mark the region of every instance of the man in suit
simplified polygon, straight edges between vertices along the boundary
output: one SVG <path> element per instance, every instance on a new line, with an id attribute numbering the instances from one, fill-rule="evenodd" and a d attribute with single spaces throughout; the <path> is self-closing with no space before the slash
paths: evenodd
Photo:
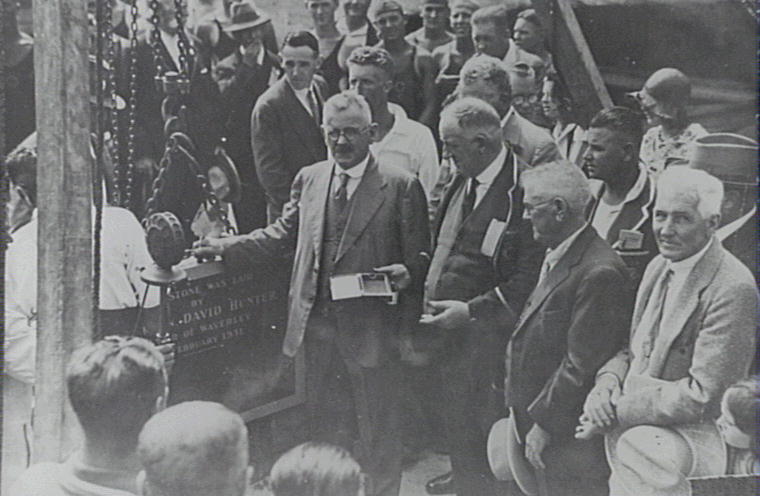
<path id="1" fill-rule="evenodd" d="M 544 470 L 549 495 L 579 495 L 605 494 L 607 473 L 605 469 L 602 442 L 575 441 L 573 435 L 586 395 L 593 385 L 595 373 L 621 346 L 630 322 L 634 290 L 623 261 L 585 220 L 585 208 L 590 198 L 590 190 L 586 179 L 577 167 L 566 161 L 557 161 L 527 171 L 521 176 L 525 194 L 523 215 L 531 220 L 534 238 L 547 248 L 538 283 L 525 306 L 507 347 L 505 395 L 507 405 L 511 410 L 512 433 L 523 447 L 525 456 L 534 468 Z"/>
<path id="2" fill-rule="evenodd" d="M 598 371 L 595 387 L 587 397 L 579 435 L 604 431 L 608 459 L 612 472 L 609 484 L 612 495 L 685 495 L 690 493 L 687 477 L 723 474 L 726 466 L 726 451 L 714 421 L 720 415 L 720 400 L 727 387 L 747 375 L 754 355 L 758 296 L 754 280 L 748 269 L 722 246 L 715 233 L 719 225 L 723 190 L 721 182 L 705 172 L 682 168 L 665 169 L 658 180 L 653 225 L 660 253 L 648 266 L 638 292 L 629 344 Z"/>
<path id="3" fill-rule="evenodd" d="M 234 207 L 235 218 L 240 232 L 248 232 L 266 224 L 266 203 L 263 190 L 256 174 L 251 143 L 251 114 L 257 99 L 281 76 L 279 56 L 266 49 L 263 39 L 272 20 L 248 1 L 231 4 L 231 18 L 221 24 L 224 30 L 237 43 L 233 52 L 218 62 L 214 68 L 214 78 L 219 87 L 224 105 L 225 148 L 240 172 L 242 187 L 241 199 Z"/>
<path id="4" fill-rule="evenodd" d="M 643 132 L 643 123 L 639 114 L 625 107 L 614 107 L 599 111 L 590 123 L 586 138 L 588 145 L 583 158 L 583 166 L 589 178 L 599 180 L 587 212 L 587 218 L 600 236 L 623 255 L 624 260 L 631 266 L 638 282 L 647 264 L 658 252 L 652 229 L 651 217 L 655 194 L 654 188 L 644 166 L 639 159 L 639 150 Z"/>
<path id="5" fill-rule="evenodd" d="M 193 35 L 182 28 L 176 19 L 173 0 L 160 0 L 157 4 L 160 40 L 154 47 L 149 32 L 139 34 L 135 49 L 136 65 L 130 69 L 136 78 L 136 90 L 134 161 L 139 179 L 135 179 L 133 208 L 140 216 L 147 198 L 141 198 L 137 188 L 143 188 L 149 196 L 152 181 L 165 150 L 166 139 L 162 114 L 162 102 L 167 93 L 161 88 L 157 87 L 155 78 L 171 71 L 184 73 L 190 80 L 189 93 L 180 98 L 187 108 L 185 131 L 193 142 L 195 158 L 203 169 L 209 162 L 216 146 L 220 144 L 223 128 L 221 95 L 211 75 L 209 54 Z M 189 227 L 203 197 L 203 192 L 198 184 L 194 172 L 176 163 L 165 175 L 165 186 L 158 208 L 172 211 L 179 218 L 189 236 Z M 123 164 L 128 158 L 126 144 L 127 116 L 125 111 L 119 129 L 124 135 L 120 142 L 120 160 Z M 123 73 L 120 78 L 121 88 L 118 94 L 129 95 L 130 74 Z M 120 70 L 127 71 L 133 52 L 129 49 L 124 52 Z M 179 49 L 180 40 L 183 44 L 184 50 Z"/>
<path id="6" fill-rule="evenodd" d="M 325 104 L 324 131 L 333 158 L 302 169 L 294 180 L 290 199 L 281 217 L 267 227 L 242 236 L 201 240 L 195 252 L 203 256 L 221 254 L 230 267 L 257 261 L 281 260 L 295 248 L 295 261 L 291 279 L 288 324 L 283 347 L 284 354 L 292 358 L 306 341 L 308 407 L 313 415 L 313 436 L 350 447 L 351 423 L 358 427 L 357 457 L 374 482 L 371 494 L 399 494 L 401 456 L 398 419 L 398 343 L 399 335 L 415 323 L 421 312 L 422 285 L 429 261 L 429 234 L 424 193 L 417 179 L 392 165 L 376 160 L 368 150 L 376 131 L 367 102 L 354 92 L 344 92 L 329 99 Z M 400 297 L 396 306 L 376 297 L 353 297 L 341 300 L 341 275 L 374 272 L 387 272 Z"/>
<path id="7" fill-rule="evenodd" d="M 479 99 L 461 98 L 442 111 L 440 129 L 445 152 L 450 155 L 458 171 L 444 195 L 434 227 L 435 251 L 426 281 L 425 296 L 428 314 L 421 321 L 442 342 L 434 343 L 443 349 L 438 360 L 443 398 L 442 410 L 448 437 L 447 441 L 452 464 L 454 489 L 459 496 L 486 496 L 495 493 L 494 481 L 486 461 L 486 437 L 488 428 L 504 412 L 493 384 L 501 383 L 503 350 L 519 313 L 536 280 L 543 252 L 532 237 L 529 223 L 523 217 L 523 192 L 518 183 L 519 172 L 511 153 L 502 140 L 499 116 L 491 106 Z"/>
<path id="8" fill-rule="evenodd" d="M 492 105 L 500 115 L 504 139 L 511 147 L 522 165 L 528 167 L 560 159 L 561 155 L 549 132 L 531 122 L 517 113 L 511 105 L 511 91 L 508 71 L 505 65 L 496 58 L 486 55 L 476 55 L 468 60 L 463 66 L 457 91 L 460 97 L 470 96 L 482 99 Z"/>
<path id="9" fill-rule="evenodd" d="M 266 194 L 268 224 L 281 216 L 283 205 L 287 202 L 292 181 L 302 167 L 326 159 L 327 152 L 320 128 L 323 97 L 325 90 L 324 81 L 314 77 L 319 61 L 319 44 L 313 34 L 305 31 L 296 31 L 286 36 L 280 53 L 285 76 L 274 84 L 258 99 L 251 115 L 251 141 L 257 174 Z"/>

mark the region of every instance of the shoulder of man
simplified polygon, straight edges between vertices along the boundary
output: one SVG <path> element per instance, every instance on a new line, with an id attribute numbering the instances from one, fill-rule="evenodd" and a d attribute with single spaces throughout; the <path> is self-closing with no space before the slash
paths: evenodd
<path id="1" fill-rule="evenodd" d="M 31 466 L 25 470 L 13 484 L 7 493 L 11 496 L 70 496 L 70 493 L 64 487 L 64 465 L 60 463 L 43 462 Z"/>

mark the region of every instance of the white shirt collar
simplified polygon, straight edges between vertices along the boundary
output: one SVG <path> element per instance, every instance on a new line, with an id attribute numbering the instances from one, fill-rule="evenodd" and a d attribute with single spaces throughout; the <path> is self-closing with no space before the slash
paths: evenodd
<path id="1" fill-rule="evenodd" d="M 504 127 L 507 123 L 511 117 L 514 112 L 514 107 L 510 106 L 508 111 L 502 119 L 501 122 L 501 126 Z"/>
<path id="2" fill-rule="evenodd" d="M 346 173 L 350 179 L 361 179 L 368 165 L 370 154 L 368 153 L 364 160 L 355 166 L 347 170 L 342 168 L 336 161 L 333 172 L 334 176 L 338 177 L 342 173 Z"/>
<path id="3" fill-rule="evenodd" d="M 545 263 L 547 263 L 553 268 L 561 259 L 571 246 L 575 240 L 588 225 L 584 224 L 564 240 L 554 249 L 549 248 L 545 257 Z"/>
<path id="4" fill-rule="evenodd" d="M 501 170 L 505 160 L 507 152 L 506 148 L 502 145 L 501 149 L 496 157 L 476 178 L 478 185 L 490 185 L 495 179 Z"/>
<path id="5" fill-rule="evenodd" d="M 667 267 L 675 273 L 680 273 L 684 274 L 689 272 L 702 258 L 715 240 L 712 237 L 701 250 L 695 254 L 682 260 L 675 262 L 668 260 Z"/>

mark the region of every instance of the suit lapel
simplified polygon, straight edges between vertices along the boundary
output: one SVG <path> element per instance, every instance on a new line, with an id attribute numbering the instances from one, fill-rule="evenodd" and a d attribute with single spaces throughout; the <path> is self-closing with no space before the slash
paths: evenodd
<path id="1" fill-rule="evenodd" d="M 311 145 L 314 140 L 314 134 L 309 132 L 310 128 L 319 135 L 319 131 L 314 120 L 300 102 L 294 91 L 285 78 L 279 80 L 283 87 L 282 90 L 284 95 L 283 102 L 287 116 L 287 120 L 292 124 L 289 128 L 299 135 L 303 143 L 307 144 L 313 156 L 314 161 L 324 160 L 324 156 Z"/>
<path id="2" fill-rule="evenodd" d="M 524 325 L 531 317 L 542 305 L 545 300 L 570 274 L 573 267 L 578 264 L 593 239 L 595 231 L 590 225 L 586 225 L 583 231 L 564 255 L 555 266 L 549 272 L 542 283 L 534 289 L 522 314 L 515 329 L 514 334 L 518 334 L 524 327 Z"/>
<path id="3" fill-rule="evenodd" d="M 433 243 L 437 243 L 437 240 L 443 220 L 450 204 L 454 194 L 461 186 L 465 179 L 460 173 L 456 172 L 454 178 L 449 183 L 443 194 L 443 198 L 437 210 L 434 226 L 434 235 Z"/>
<path id="4" fill-rule="evenodd" d="M 351 205 L 346 227 L 341 240 L 335 260 L 336 265 L 345 253 L 350 249 L 367 226 L 375 213 L 385 200 L 381 190 L 385 187 L 385 183 L 380 173 L 375 159 L 370 154 L 370 159 L 363 176 L 352 197 Z"/>
<path id="5" fill-rule="evenodd" d="M 723 257 L 722 247 L 718 239 L 713 239 L 710 247 L 700 261 L 693 267 L 679 293 L 676 297 L 672 311 L 664 317 L 660 326 L 660 334 L 657 338 L 657 342 L 649 364 L 649 372 L 654 376 L 659 375 L 659 369 L 663 364 L 673 342 L 684 330 L 685 323 L 697 307 L 701 293 L 714 277 Z"/>
<path id="6" fill-rule="evenodd" d="M 306 211 L 311 212 L 309 223 L 313 240 L 316 260 L 319 261 L 321 257 L 321 253 L 327 203 L 333 170 L 333 166 L 326 162 L 314 179 L 314 195 L 310 197 L 311 204 L 301 211 Z"/>

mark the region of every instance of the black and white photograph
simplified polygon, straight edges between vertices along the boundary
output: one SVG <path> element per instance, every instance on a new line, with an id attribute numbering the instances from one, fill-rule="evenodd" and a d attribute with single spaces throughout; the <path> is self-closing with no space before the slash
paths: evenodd
<path id="1" fill-rule="evenodd" d="M 0 496 L 756 496 L 760 490 L 760 384 L 758 258 L 758 41 L 760 5 L 750 0 L 0 0 L 0 262 L 4 275 Z"/>

